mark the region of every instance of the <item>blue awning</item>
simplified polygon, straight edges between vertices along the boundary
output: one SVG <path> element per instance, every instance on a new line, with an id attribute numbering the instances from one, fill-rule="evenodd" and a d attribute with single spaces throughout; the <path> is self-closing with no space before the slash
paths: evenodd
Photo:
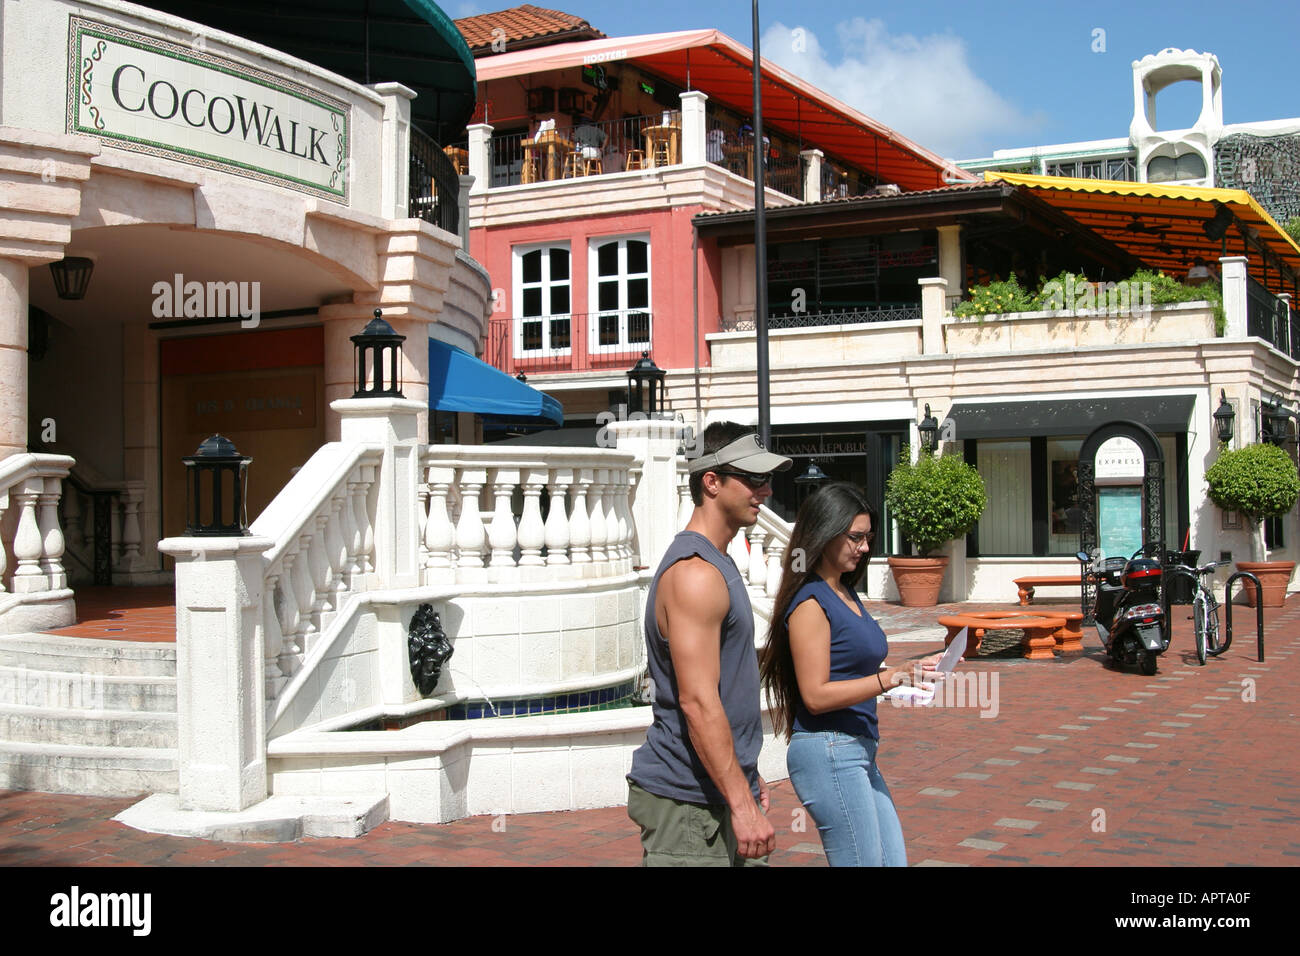
<path id="1" fill-rule="evenodd" d="M 553 398 L 485 363 L 461 349 L 434 339 L 429 339 L 429 407 L 434 410 L 464 412 L 520 418 L 542 418 L 563 425 L 564 416 L 561 404 Z"/>

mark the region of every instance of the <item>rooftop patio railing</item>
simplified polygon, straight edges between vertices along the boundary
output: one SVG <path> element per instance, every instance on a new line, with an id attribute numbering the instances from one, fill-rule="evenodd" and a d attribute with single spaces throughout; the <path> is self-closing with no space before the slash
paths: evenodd
<path id="1" fill-rule="evenodd" d="M 1288 304 L 1285 300 L 1269 292 L 1266 287 L 1251 277 L 1247 275 L 1247 334 L 1264 339 L 1280 351 L 1289 355 L 1294 359 L 1300 359 L 1300 330 Z"/>
<path id="2" fill-rule="evenodd" d="M 705 153 L 706 160 L 750 181 L 754 181 L 754 147 L 752 126 L 727 113 L 711 111 L 706 116 Z M 770 130 L 764 130 L 764 148 L 760 151 L 765 164 L 764 169 L 765 186 L 795 198 L 803 197 L 803 161 L 797 145 Z"/>
<path id="3" fill-rule="evenodd" d="M 659 116 L 641 116 L 562 127 L 526 134 L 493 135 L 490 144 L 492 169 L 491 186 L 498 187 L 560 180 L 592 175 L 675 165 L 681 163 L 681 120 L 679 111 L 667 111 Z"/>

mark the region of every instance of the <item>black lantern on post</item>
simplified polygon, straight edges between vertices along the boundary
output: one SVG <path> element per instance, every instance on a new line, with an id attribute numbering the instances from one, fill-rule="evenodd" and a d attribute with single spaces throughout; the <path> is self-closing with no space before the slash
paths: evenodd
<path id="1" fill-rule="evenodd" d="M 930 404 L 925 403 L 925 415 L 918 427 L 922 449 L 928 454 L 935 450 L 937 434 L 939 430 L 939 423 L 931 413 Z"/>
<path id="2" fill-rule="evenodd" d="M 1235 413 L 1231 404 L 1227 402 L 1225 390 L 1221 389 L 1221 399 L 1220 404 L 1213 414 L 1219 440 L 1223 444 L 1228 444 L 1232 439 L 1234 432 Z"/>
<path id="3" fill-rule="evenodd" d="M 643 351 L 642 356 L 628 373 L 628 413 L 637 412 L 652 416 L 663 410 L 665 389 L 664 382 L 666 372 L 655 365 L 648 355 L 648 351 Z"/>
<path id="4" fill-rule="evenodd" d="M 800 504 L 824 482 L 829 478 L 818 465 L 815 459 L 810 459 L 809 465 L 804 473 L 793 479 L 797 490 L 796 498 Z"/>
<path id="5" fill-rule="evenodd" d="M 241 536 L 249 534 L 246 517 L 247 468 L 252 459 L 240 455 L 230 440 L 215 433 L 204 441 L 193 455 L 182 458 L 187 470 L 186 536 Z"/>
<path id="6" fill-rule="evenodd" d="M 402 344 L 406 337 L 398 334 L 382 317 L 382 310 L 374 309 L 374 317 L 360 334 L 352 336 L 356 361 L 356 373 L 354 398 L 374 398 L 383 397 L 404 398 L 401 389 Z"/>
<path id="7" fill-rule="evenodd" d="M 68 300 L 80 300 L 84 298 L 93 272 L 94 264 L 92 259 L 84 257 L 65 257 L 64 259 L 48 264 L 59 299 Z"/>

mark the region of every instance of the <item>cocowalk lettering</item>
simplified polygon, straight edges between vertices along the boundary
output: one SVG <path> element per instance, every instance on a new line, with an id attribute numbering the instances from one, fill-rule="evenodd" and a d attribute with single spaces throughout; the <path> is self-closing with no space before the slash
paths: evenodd
<path id="1" fill-rule="evenodd" d="M 234 173 L 347 202 L 350 114 L 348 105 L 287 79 L 191 47 L 74 17 L 70 19 L 69 55 L 68 131 L 96 136 L 110 145 Z"/>

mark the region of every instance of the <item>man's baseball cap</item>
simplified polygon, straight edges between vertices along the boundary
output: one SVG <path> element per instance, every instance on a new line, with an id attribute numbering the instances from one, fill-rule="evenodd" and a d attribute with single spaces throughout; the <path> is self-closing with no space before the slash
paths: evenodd
<path id="1" fill-rule="evenodd" d="M 757 475 L 786 470 L 792 465 L 792 459 L 769 452 L 764 446 L 756 433 L 750 433 L 735 440 L 712 454 L 702 456 L 690 462 L 689 473 L 693 475 L 729 466 L 737 470 Z"/>

